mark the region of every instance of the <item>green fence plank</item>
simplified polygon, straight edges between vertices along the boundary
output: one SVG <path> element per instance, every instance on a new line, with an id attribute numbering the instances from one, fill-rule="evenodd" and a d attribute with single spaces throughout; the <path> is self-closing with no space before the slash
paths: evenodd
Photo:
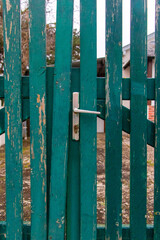
<path id="1" fill-rule="evenodd" d="M 21 239 L 25 240 L 29 240 L 31 239 L 30 236 L 30 230 L 31 228 L 29 223 L 28 222 L 24 222 L 22 231 L 23 233 L 23 238 Z M 0 224 L 0 240 L 6 240 L 6 222 L 1 221 Z"/>
<path id="2" fill-rule="evenodd" d="M 28 76 L 24 76 L 21 78 L 22 84 L 22 98 L 29 98 L 29 78 Z M 4 77 L 2 76 L 0 76 L 0 98 L 2 98 L 3 100 L 4 96 Z"/>
<path id="3" fill-rule="evenodd" d="M 70 92 L 71 72 L 72 50 L 72 40 L 73 18 L 73 0 L 62 0 L 57 2 L 56 44 L 55 61 L 55 71 L 53 93 L 53 106 L 52 129 L 52 145 L 51 168 L 50 192 L 49 213 L 49 239 L 55 239 L 60 240 L 64 239 L 65 229 L 65 216 L 66 206 L 67 172 L 68 150 L 69 119 L 70 103 Z"/>
<path id="4" fill-rule="evenodd" d="M 155 105 L 155 155 L 155 159 L 154 166 L 155 174 L 154 181 L 155 179 L 154 186 L 154 227 L 155 225 L 154 232 L 154 240 L 159 240 L 160 238 L 160 126 L 160 90 L 160 41 L 160 0 L 156 0 L 156 19 L 155 24 L 156 22 L 155 33 L 155 60 L 156 58 L 155 65 L 155 100 L 156 98 Z"/>
<path id="5" fill-rule="evenodd" d="M 30 116 L 30 104 L 29 99 L 23 99 L 22 104 L 22 119 L 23 121 L 27 120 Z"/>
<path id="6" fill-rule="evenodd" d="M 153 78 L 148 78 L 147 81 L 147 100 L 155 100 L 155 79 Z"/>
<path id="7" fill-rule="evenodd" d="M 125 100 L 130 100 L 131 92 L 131 79 L 129 78 L 125 79 L 124 77 L 122 80 L 122 99 Z M 147 81 L 147 100 L 154 100 L 155 98 L 155 79 L 153 78 L 148 78 Z M 142 94 L 140 91 L 139 94 Z"/>
<path id="8" fill-rule="evenodd" d="M 27 120 L 30 116 L 29 105 L 29 100 L 27 99 L 23 99 L 22 104 L 22 117 L 23 121 Z M 3 109 L 0 109 L 0 134 L 1 136 L 4 132 L 5 134 L 5 108 L 1 108 Z"/>
<path id="9" fill-rule="evenodd" d="M 122 130 L 127 133 L 130 134 L 130 110 L 127 108 L 123 106 L 122 109 Z M 152 121 L 148 120 L 147 121 L 147 144 L 153 147 L 155 146 L 155 125 Z M 98 100 L 97 103 L 97 110 L 101 112 L 100 118 L 103 119 L 105 119 L 105 102 L 102 100 Z"/>
<path id="10" fill-rule="evenodd" d="M 47 135 L 51 135 L 47 137 L 47 156 L 51 156 L 51 140 L 52 118 L 52 103 L 51 105 L 53 95 L 49 92 L 53 92 L 53 84 L 52 84 L 54 77 L 54 69 L 52 68 L 48 68 L 47 85 L 47 96 L 49 96 L 47 102 L 47 114 L 46 116 L 49 122 L 50 122 L 47 126 L 48 130 L 47 131 Z M 147 123 L 147 144 L 153 147 L 154 147 L 155 143 L 155 124 L 152 122 L 148 120 Z M 130 134 L 130 110 L 124 107 L 122 107 L 122 128 L 125 132 Z M 30 117 L 29 108 L 29 100 L 27 99 L 29 96 L 26 92 L 26 98 L 23 99 L 23 105 L 22 103 L 23 109 L 22 108 L 23 117 L 23 121 L 24 121 Z M 99 95 L 100 99 L 97 99 L 97 110 L 101 112 L 101 115 L 99 115 L 100 118 L 104 120 L 105 118 L 105 102 Z M 5 132 L 4 121 L 4 108 L 0 110 L 0 135 L 4 133 Z M 79 79 L 79 69 L 76 69 L 76 74 L 73 74 L 74 70 L 72 70 L 72 75 L 73 80 L 71 80 L 77 84 L 78 84 L 76 79 Z M 50 163 L 48 163 L 48 171 L 50 171 Z M 25 91 L 24 92 L 28 91 L 28 86 Z M 49 172 L 48 174 L 48 178 L 50 176 Z M 29 79 L 30 78 L 26 79 L 28 81 Z M 49 189 L 49 184 L 48 187 Z"/>
<path id="11" fill-rule="evenodd" d="M 129 100 L 130 99 L 131 91 L 131 82 L 129 78 L 125 78 L 127 79 L 122 79 L 122 99 L 124 100 Z M 123 98 L 124 96 L 124 99 Z"/>
<path id="12" fill-rule="evenodd" d="M 6 238 L 10 240 L 15 239 L 19 240 L 22 239 L 22 226 L 23 220 L 22 197 L 22 117 L 21 94 L 21 47 L 20 14 L 20 1 L 16 0 L 12 1 L 3 1 L 3 9 L 4 31 L 4 52 L 5 56 L 4 63 L 4 81 L 5 109 L 5 127 L 6 133 L 5 137 L 6 165 L 6 218 L 7 222 L 6 229 L 7 227 L 6 233 L 7 237 Z"/>
<path id="13" fill-rule="evenodd" d="M 147 81 L 147 100 L 155 100 L 155 79 L 153 78 L 148 78 Z M 128 78 L 126 79 L 122 78 L 122 100 L 130 100 L 130 79 Z M 97 77 L 97 98 L 100 99 L 105 99 L 105 78 L 103 78 Z M 29 98 L 29 77 L 22 77 L 22 94 L 23 98 Z M 0 77 L 0 98 L 4 98 L 4 81 L 3 77 Z"/>
<path id="14" fill-rule="evenodd" d="M 147 144 L 153 147 L 155 146 L 155 124 L 152 122 L 148 120 L 147 121 Z M 130 111 L 128 108 L 122 107 L 122 128 L 126 133 L 130 134 Z M 24 99 L 22 104 L 23 108 L 22 115 L 23 121 L 27 120 L 30 116 L 29 101 L 28 99 Z M 100 118 L 104 120 L 105 118 L 105 102 L 102 100 L 98 100 L 97 103 L 97 110 L 101 112 Z M 0 117 L 1 115 L 0 122 L 0 135 L 2 135 L 5 131 L 4 121 L 5 117 L 4 118 L 5 113 L 5 109 L 3 107 L 0 111 Z M 49 142 L 50 137 L 48 137 L 48 140 L 47 149 L 50 149 L 50 140 Z M 50 130 L 51 132 L 51 127 L 48 127 L 48 132 L 47 134 L 51 135 Z M 48 110 L 48 115 L 51 115 L 52 111 L 51 112 L 49 108 Z M 50 164 L 48 164 L 48 171 L 50 171 L 50 167 L 49 169 Z M 49 154 L 51 153 L 47 153 L 47 157 Z M 50 101 L 47 102 L 51 103 Z M 46 150 L 49 151 L 51 150 Z"/>
<path id="15" fill-rule="evenodd" d="M 131 236 L 131 240 L 141 240 L 146 239 L 146 191 L 147 169 L 147 105 L 147 39 L 147 0 L 131 0 L 131 132 L 130 139 L 131 143 L 130 154 L 130 214 Z"/>
<path id="16" fill-rule="evenodd" d="M 130 228 L 129 225 L 123 225 L 122 228 L 122 239 L 125 240 L 131 240 Z M 102 225 L 103 226 L 99 225 L 101 226 L 98 225 L 97 230 L 97 240 L 105 240 L 105 227 Z M 146 240 L 153 240 L 154 238 L 154 229 L 152 225 L 147 225 L 146 230 L 146 236 L 147 234 Z"/>
<path id="17" fill-rule="evenodd" d="M 29 10 L 30 12 L 30 43 L 29 47 L 30 53 L 30 58 L 29 62 L 30 66 L 30 79 L 29 83 L 30 97 L 30 131 L 31 153 L 31 224 L 31 239 L 37 239 L 42 240 L 46 239 L 47 235 L 47 205 L 46 201 L 47 197 L 47 193 L 46 168 L 46 41 L 45 6 L 45 0 L 39 0 L 38 5 L 36 0 L 30 0 Z"/>
<path id="18" fill-rule="evenodd" d="M 47 101 L 46 110 L 46 121 L 47 127 L 46 125 L 47 135 L 47 196 L 49 196 L 50 191 L 50 183 L 51 165 L 51 159 L 52 141 L 52 125 L 53 107 L 53 91 L 54 73 L 54 68 L 49 67 L 48 69 L 47 67 L 47 71 L 46 78 L 47 76 L 46 83 L 47 96 L 46 101 Z M 48 233 L 49 223 L 49 213 L 47 216 L 47 231 Z M 49 211 L 49 197 L 47 199 L 47 208 Z"/>
<path id="19" fill-rule="evenodd" d="M 97 146 L 96 115 L 82 114 L 80 116 L 80 182 L 80 206 L 81 204 L 80 213 L 80 240 L 91 239 L 96 239 L 97 207 L 96 209 L 97 203 L 96 190 L 97 182 L 97 168 L 96 164 L 97 150 Z M 80 43 L 81 47 L 80 58 L 80 109 L 92 110 L 97 110 L 97 86 L 96 77 L 97 73 L 96 32 L 96 0 L 82 0 L 80 6 Z M 88 55 L 90 59 L 88 62 Z"/>
<path id="20" fill-rule="evenodd" d="M 148 120 L 147 121 L 147 144 L 153 147 L 155 146 L 155 124 L 152 122 Z M 130 124 L 131 126 L 130 121 L 131 123 L 130 114 L 130 110 L 127 108 L 123 107 L 122 110 L 123 115 L 122 118 L 122 127 L 124 132 L 125 130 L 125 132 L 130 134 Z"/>
<path id="21" fill-rule="evenodd" d="M 79 185 L 80 187 L 79 180 L 80 182 L 79 175 L 79 142 L 72 141 L 72 129 L 70 129 L 70 137 L 69 152 L 69 156 L 68 179 L 67 210 L 67 239 L 70 240 L 74 240 L 79 238 L 79 218 L 80 220 L 79 213 L 79 207 L 80 195 L 79 197 L 80 192 Z M 52 108 L 53 104 L 51 104 L 53 100 L 53 89 L 54 69 L 52 68 L 47 68 L 47 123 L 47 168 L 48 180 L 48 184 L 47 188 L 49 193 L 50 172 L 51 162 L 51 153 L 52 123 L 52 116 L 53 110 Z M 71 88 L 71 92 L 78 92 L 79 90 L 79 79 L 80 75 L 79 73 L 79 69 L 72 69 L 71 80 L 72 84 Z M 70 125 L 72 122 L 72 112 L 70 112 Z"/>
<path id="22" fill-rule="evenodd" d="M 130 100 L 131 92 L 131 79 L 129 78 L 122 78 L 122 100 Z M 155 79 L 153 78 L 148 78 L 147 81 L 147 100 L 155 100 Z M 105 97 L 105 78 L 102 78 L 98 77 L 97 80 L 97 98 L 100 99 L 104 99 Z M 138 93 L 141 94 L 141 92 Z"/>
<path id="23" fill-rule="evenodd" d="M 147 121 L 147 144 L 153 147 L 155 147 L 155 125 L 152 121 L 148 120 Z"/>
<path id="24" fill-rule="evenodd" d="M 31 227 L 29 222 L 24 222 L 23 227 L 23 240 L 28 240 L 32 239 L 30 237 Z M 105 240 L 105 226 L 103 225 L 98 225 L 97 228 L 97 240 Z M 130 227 L 127 225 L 123 225 L 122 228 L 122 239 L 125 240 L 130 240 Z M 147 237 L 146 240 L 153 240 L 154 238 L 154 229 L 152 225 L 147 225 L 146 230 Z M 5 240 L 6 238 L 6 222 L 0 222 L 0 240 Z"/>
<path id="25" fill-rule="evenodd" d="M 80 145 L 79 141 L 73 141 L 72 138 L 72 110 L 70 113 L 70 132 L 69 149 L 68 170 L 68 174 L 67 195 L 67 240 L 79 240 L 80 238 Z M 79 92 L 80 90 L 80 85 L 79 87 L 80 81 L 80 69 L 74 69 L 72 70 L 71 81 L 71 94 L 74 92 Z M 70 108 L 72 109 L 72 100 Z"/>
<path id="26" fill-rule="evenodd" d="M 28 77 L 24 76 L 22 78 L 22 98 L 25 99 L 29 99 L 29 77 L 27 76 Z"/>
<path id="27" fill-rule="evenodd" d="M 105 168 L 106 178 L 106 205 L 105 203 L 106 211 L 106 234 L 105 232 L 106 239 L 110 239 L 113 240 L 122 238 L 122 211 L 121 207 L 122 199 L 122 184 L 121 180 L 122 176 L 121 170 L 122 172 L 122 0 L 117 0 L 113 1 L 106 1 L 106 71 L 106 79 L 105 86 L 106 96 L 105 105 L 106 141 L 106 164 Z"/>

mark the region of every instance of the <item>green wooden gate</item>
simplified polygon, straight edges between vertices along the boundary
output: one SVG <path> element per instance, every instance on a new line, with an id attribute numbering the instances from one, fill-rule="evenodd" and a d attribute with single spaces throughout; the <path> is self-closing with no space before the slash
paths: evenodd
<path id="1" fill-rule="evenodd" d="M 122 0 L 106 0 L 106 78 L 97 78 L 96 35 L 96 0 L 81 0 L 80 23 L 81 60 L 80 69 L 71 69 L 72 54 L 73 0 L 58 0 L 57 11 L 55 68 L 46 67 L 46 47 L 45 0 L 30 0 L 29 4 L 30 18 L 30 77 L 21 77 L 21 51 L 20 0 L 3 0 L 5 71 L 4 77 L 0 77 L 0 98 L 5 98 L 5 108 L 0 110 L 0 134 L 6 133 L 6 222 L 0 222 L 0 239 L 18 240 L 23 239 L 41 240 L 48 239 L 61 240 L 65 239 L 72 240 L 100 240 L 104 239 L 113 240 L 120 239 L 127 240 L 160 239 L 160 90 L 160 0 L 156 0 L 156 30 L 155 34 L 156 48 L 156 79 L 147 79 L 147 0 L 131 0 L 131 79 L 122 79 Z M 80 108 L 92 111 L 101 111 L 100 117 L 106 121 L 106 164 L 105 168 L 106 176 L 106 226 L 97 226 L 97 216 L 96 197 L 97 185 L 96 177 L 97 173 L 96 164 L 96 115 L 88 114 L 80 114 L 80 124 L 72 127 L 72 97 L 74 92 L 80 92 Z M 31 224 L 23 222 L 22 183 L 22 122 L 30 117 L 31 149 Z M 131 139 L 130 170 L 130 226 L 122 226 L 122 130 L 130 134 Z M 146 226 L 147 143 L 155 148 L 155 157 L 154 226 Z M 155 124 L 147 120 L 147 100 L 156 100 Z M 122 100 L 131 100 L 131 110 L 122 107 Z M 78 142 L 72 139 L 73 130 L 76 134 L 79 126 L 80 130 Z"/>

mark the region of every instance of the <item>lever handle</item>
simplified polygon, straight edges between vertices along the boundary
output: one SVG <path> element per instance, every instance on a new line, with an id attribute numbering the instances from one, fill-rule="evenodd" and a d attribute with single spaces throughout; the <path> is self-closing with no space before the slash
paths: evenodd
<path id="1" fill-rule="evenodd" d="M 102 113 L 97 111 L 92 111 L 80 109 L 78 108 L 74 108 L 73 111 L 75 113 L 79 113 L 90 114 L 99 115 Z"/>
<path id="2" fill-rule="evenodd" d="M 80 113 L 85 114 L 90 114 L 99 115 L 102 113 L 97 111 L 93 111 L 87 110 L 79 109 L 79 92 L 73 92 L 73 104 L 72 121 L 73 121 L 72 124 L 72 139 L 78 141 L 79 139 L 79 115 Z"/>

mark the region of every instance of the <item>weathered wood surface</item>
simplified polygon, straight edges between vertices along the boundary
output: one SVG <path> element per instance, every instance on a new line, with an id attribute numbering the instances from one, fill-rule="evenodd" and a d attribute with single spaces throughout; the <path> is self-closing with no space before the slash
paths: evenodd
<path id="1" fill-rule="evenodd" d="M 67 240 L 75 240 L 75 239 L 79 240 L 80 238 L 80 143 L 81 142 L 72 140 L 72 102 L 71 100 L 70 107 L 71 108 L 70 115 L 70 120 L 69 149 L 68 170 L 67 199 L 67 230 L 66 228 L 67 236 Z M 74 69 L 72 70 L 71 81 L 71 94 L 74 92 L 79 92 L 80 90 L 80 85 L 79 87 L 80 81 L 80 69 Z"/>
<path id="2" fill-rule="evenodd" d="M 96 115 L 82 114 L 80 116 L 80 182 L 80 222 L 80 239 L 96 239 L 97 223 L 97 199 L 96 194 L 97 188 L 97 169 L 96 165 L 97 159 L 97 152 Z M 81 30 L 80 37 L 81 52 L 80 55 L 81 59 L 80 66 L 80 108 L 83 109 L 95 111 L 97 107 L 97 84 L 96 80 L 97 72 L 97 60 L 96 33 L 96 0 L 82 0 L 80 7 L 80 26 Z M 88 62 L 88 55 L 90 59 Z"/>
<path id="3" fill-rule="evenodd" d="M 30 12 L 30 45 L 29 43 L 30 57 L 29 61 L 30 67 L 30 79 L 29 83 L 30 99 L 30 131 L 31 153 L 31 240 L 36 239 L 43 240 L 47 238 L 47 183 L 46 174 L 47 176 L 46 167 L 46 33 L 45 10 L 45 0 L 40 0 L 37 5 L 37 0 L 30 0 L 29 10 Z"/>
<path id="4" fill-rule="evenodd" d="M 146 147 L 147 143 L 155 147 L 155 220 L 154 239 L 160 239 L 160 195 L 159 190 L 160 186 L 159 139 L 159 103 L 160 99 L 159 88 L 160 49 L 159 45 L 160 37 L 159 30 L 160 8 L 160 1 L 156 0 L 156 78 L 147 80 L 147 10 L 147 0 L 131 0 L 131 79 L 122 79 L 122 0 L 106 1 L 106 79 L 99 78 L 97 89 L 96 70 L 97 66 L 96 51 L 96 0 L 81 0 L 81 70 L 73 70 L 72 87 L 71 81 L 72 30 L 73 20 L 73 0 L 64 0 L 58 1 L 57 12 L 56 53 L 55 70 L 50 69 L 46 77 L 46 65 L 45 0 L 40 0 L 38 6 L 36 0 L 30 0 L 30 78 L 21 78 L 20 9 L 20 2 L 16 0 L 3 2 L 4 35 L 5 69 L 4 78 L 0 76 L 0 98 L 5 98 L 5 108 L 0 110 L 0 134 L 6 132 L 6 206 L 7 218 L 6 223 L 0 223 L 0 234 L 4 239 L 6 234 L 7 239 L 63 239 L 67 228 L 67 240 L 90 239 L 137 239 L 153 239 L 153 228 L 146 228 L 146 184 L 147 170 Z M 71 92 L 80 90 L 80 108 L 91 110 L 101 109 L 102 113 L 100 117 L 106 120 L 106 228 L 99 228 L 97 233 L 96 203 L 96 116 L 80 115 L 80 142 L 74 142 L 71 138 Z M 31 228 L 27 225 L 23 226 L 22 211 L 22 121 L 30 117 L 31 127 L 31 203 L 32 211 Z M 121 201 L 122 129 L 131 134 L 131 199 L 130 220 L 131 228 L 122 227 L 121 217 Z M 147 100 L 156 100 L 156 111 L 155 124 L 147 120 Z M 127 100 L 131 99 L 131 110 L 122 107 L 122 99 Z M 46 163 L 48 159 L 48 178 L 47 180 Z M 48 117 L 46 117 L 46 100 L 48 104 L 47 111 Z M 48 100 L 46 94 L 46 80 L 47 82 Z M 67 217 L 66 214 L 66 199 L 67 201 Z M 67 219 L 66 230 L 65 227 L 65 219 Z M 47 217 L 47 208 L 49 212 Z"/>
<path id="5" fill-rule="evenodd" d="M 55 239 L 60 240 L 64 239 L 65 229 L 66 205 L 67 174 L 68 151 L 69 131 L 69 123 L 70 101 L 70 93 L 71 73 L 72 51 L 72 39 L 73 17 L 73 0 L 63 0 L 57 2 L 56 44 L 55 61 L 55 67 L 53 93 L 53 103 L 52 126 L 52 141 L 51 164 L 50 193 L 49 212 L 49 239 Z"/>
<path id="6" fill-rule="evenodd" d="M 24 222 L 23 229 L 23 240 L 31 240 L 30 233 L 31 235 L 31 227 L 29 223 L 28 222 Z M 105 240 L 105 226 L 103 225 L 98 225 L 97 228 L 97 240 Z M 125 240 L 130 240 L 130 229 L 128 225 L 123 225 L 122 230 L 122 239 Z M 154 238 L 154 230 L 153 226 L 149 225 L 147 225 L 146 228 L 146 233 L 147 237 L 146 240 L 153 240 Z M 6 222 L 0 222 L 0 232 L 1 240 L 6 240 Z"/>
<path id="7" fill-rule="evenodd" d="M 131 79 L 129 78 L 122 78 L 122 99 L 125 100 L 130 100 L 131 90 Z M 155 78 L 148 78 L 147 81 L 147 100 L 155 100 Z M 101 77 L 98 77 L 97 80 L 97 99 L 105 99 L 105 78 Z M 29 77 L 24 76 L 23 78 L 22 76 L 22 98 L 29 98 Z M 4 99 L 4 77 L 2 76 L 0 76 L 0 98 Z M 78 70 L 78 67 L 77 69 L 75 68 L 75 70 L 79 71 Z M 74 69 L 72 69 L 73 72 L 74 70 Z M 50 69 L 50 67 L 47 68 Z"/>
<path id="8" fill-rule="evenodd" d="M 106 179 L 106 202 L 105 206 L 106 210 L 106 227 L 105 238 L 112 240 L 118 239 L 122 239 L 122 211 L 121 207 L 122 199 L 122 184 L 121 180 L 122 176 L 121 170 L 122 172 L 122 1 L 118 0 L 114 1 L 110 0 L 111 1 L 106 1 L 106 71 L 105 69 L 106 74 L 105 89 L 106 92 L 105 107 L 106 139 L 106 163 L 105 167 Z"/>
<path id="9" fill-rule="evenodd" d="M 141 240 L 146 239 L 146 197 L 147 191 L 146 187 L 147 179 L 147 87 L 147 22 L 147 0 L 132 0 L 131 3 L 131 130 L 130 139 L 131 143 L 130 152 L 130 214 L 131 236 L 131 240 Z"/>
<path id="10" fill-rule="evenodd" d="M 48 129 L 47 134 L 47 142 L 47 149 L 51 148 L 50 138 L 51 140 L 52 118 L 52 105 L 51 103 L 53 99 L 52 98 L 52 87 L 52 83 L 53 80 L 54 82 L 54 69 L 49 67 L 47 70 L 48 73 L 46 81 L 47 81 L 47 94 L 48 98 L 47 103 L 47 116 L 46 116 L 49 122 L 47 126 Z M 103 78 L 97 78 L 97 108 L 101 113 L 100 118 L 105 119 L 105 104 L 104 100 L 105 96 L 105 79 Z M 23 121 L 30 117 L 28 101 L 29 95 L 29 77 L 22 77 L 22 87 L 23 107 L 22 111 L 23 115 Z M 122 130 L 130 134 L 130 110 L 124 107 L 122 107 Z M 154 147 L 155 140 L 154 135 L 155 137 L 155 132 L 154 128 L 155 124 L 147 119 L 147 142 L 150 146 Z M 122 79 L 122 98 L 125 99 L 129 100 L 130 98 L 130 79 Z M 155 79 L 148 79 L 147 87 L 148 96 L 148 100 L 154 100 L 155 92 L 154 85 L 155 87 Z M 73 87 L 76 91 L 80 91 L 78 90 L 80 89 L 75 86 L 79 86 L 79 81 L 80 73 L 79 69 L 72 69 L 72 79 Z M 0 112 L 0 135 L 4 133 L 5 132 L 4 125 L 4 109 L 1 109 Z M 3 77 L 0 77 L 0 93 L 0 97 L 4 98 L 4 92 Z M 50 171 L 50 158 L 49 156 L 48 171 Z M 50 149 L 47 155 L 51 156 Z M 50 176 L 50 173 L 47 174 Z M 2 83 L 3 87 L 1 87 Z M 50 80 L 52 77 L 52 81 L 51 80 Z"/>
<path id="11" fill-rule="evenodd" d="M 4 80 L 5 112 L 5 129 L 6 133 L 5 138 L 6 148 L 5 146 L 6 156 L 6 222 L 6 238 L 10 240 L 15 239 L 19 240 L 22 239 L 23 210 L 22 207 L 22 119 L 21 86 L 21 41 L 20 34 L 21 36 L 20 25 L 20 1 L 16 0 L 10 2 L 4 0 L 3 3 L 4 36 L 4 56 L 5 54 L 4 63 Z"/>
<path id="12" fill-rule="evenodd" d="M 156 17 L 155 22 L 156 26 L 155 31 L 155 53 L 156 55 L 155 60 L 156 58 L 155 67 L 155 116 L 155 163 L 154 167 L 155 171 L 155 176 L 154 181 L 155 179 L 154 186 L 154 240 L 159 240 L 160 238 L 160 126 L 160 77 L 160 0 L 156 0 Z"/>

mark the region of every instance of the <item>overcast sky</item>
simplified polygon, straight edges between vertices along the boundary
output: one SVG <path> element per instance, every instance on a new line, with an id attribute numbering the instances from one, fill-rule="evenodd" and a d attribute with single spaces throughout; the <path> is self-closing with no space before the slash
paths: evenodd
<path id="1" fill-rule="evenodd" d="M 107 0 L 97 0 L 97 57 L 104 57 L 105 55 L 105 1 Z M 123 2 L 123 46 L 124 46 L 130 43 L 130 0 L 122 0 Z M 147 0 L 148 16 L 148 34 L 149 34 L 155 31 L 155 0 Z M 47 15 L 47 23 L 52 22 L 54 23 L 56 20 L 56 0 L 49 0 L 50 2 L 47 6 L 47 12 L 49 12 Z M 75 0 L 74 15 L 74 28 L 80 29 L 79 28 L 79 1 L 81 0 Z M 24 8 L 26 4 L 22 4 L 22 8 Z M 24 1 L 25 2 L 29 0 L 22 0 L 22 2 Z"/>
<path id="2" fill-rule="evenodd" d="M 100 57 L 104 57 L 105 55 L 105 25 L 103 24 L 101 24 L 105 22 L 105 0 L 97 0 L 97 37 L 98 41 L 97 46 L 97 56 Z M 123 46 L 124 46 L 130 43 L 130 0 L 123 0 Z M 148 7 L 148 34 L 149 34 L 155 31 L 155 0 L 149 0 L 147 1 Z"/>

